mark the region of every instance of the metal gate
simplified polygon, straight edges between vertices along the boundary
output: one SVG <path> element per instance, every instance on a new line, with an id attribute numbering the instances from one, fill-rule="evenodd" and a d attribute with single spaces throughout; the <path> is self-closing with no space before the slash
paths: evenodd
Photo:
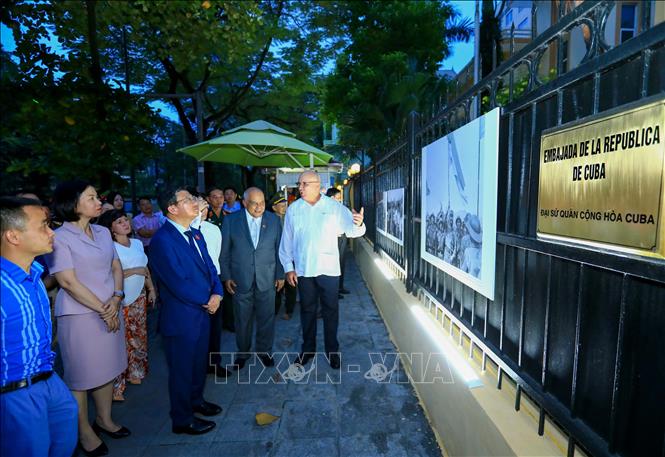
<path id="1" fill-rule="evenodd" d="M 405 137 L 385 152 L 379 162 L 352 181 L 355 208 L 365 207 L 368 239 L 403 272 L 407 291 L 437 302 L 459 321 L 464 331 L 488 351 L 499 365 L 497 385 L 500 389 L 503 375 L 508 374 L 517 384 L 516 410 L 520 407 L 521 393 L 526 393 L 540 408 L 539 431 L 542 435 L 546 415 L 569 435 L 568 455 L 578 446 L 593 455 L 665 456 L 665 262 L 547 242 L 536 238 L 540 134 L 543 130 L 665 92 L 665 22 L 649 28 L 650 1 L 642 2 L 641 34 L 614 48 L 604 43 L 608 16 L 616 5 L 613 1 L 584 2 L 460 97 L 447 102 L 431 114 L 411 114 Z M 471 121 L 473 112 L 485 112 L 502 105 L 500 136 L 495 301 L 489 300 L 420 258 L 421 208 L 421 147 Z M 403 246 L 377 232 L 374 221 L 378 193 L 398 187 L 405 187 L 405 238 Z M 584 28 L 586 53 L 575 68 L 567 69 L 569 59 L 565 46 L 570 35 Z M 555 63 L 552 71 L 542 71 L 544 58 Z"/>

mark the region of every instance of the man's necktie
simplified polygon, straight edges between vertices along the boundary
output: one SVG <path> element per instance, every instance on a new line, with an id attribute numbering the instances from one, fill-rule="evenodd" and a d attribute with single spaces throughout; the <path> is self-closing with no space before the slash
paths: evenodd
<path id="1" fill-rule="evenodd" d="M 191 230 L 188 230 L 184 232 L 188 239 L 190 247 L 197 256 L 200 257 L 199 251 L 198 250 L 196 246 L 193 234 Z"/>
<path id="2" fill-rule="evenodd" d="M 252 237 L 252 241 L 255 249 L 257 248 L 259 237 L 259 228 L 258 224 L 259 224 L 257 219 L 252 219 L 252 234 L 251 232 Z"/>

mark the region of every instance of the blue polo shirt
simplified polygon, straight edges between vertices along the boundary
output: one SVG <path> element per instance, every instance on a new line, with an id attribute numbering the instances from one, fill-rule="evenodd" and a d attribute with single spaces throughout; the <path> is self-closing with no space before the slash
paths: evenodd
<path id="1" fill-rule="evenodd" d="M 12 262 L 0 256 L 1 295 L 0 308 L 0 382 L 3 387 L 8 383 L 28 378 L 40 372 L 52 370 L 55 353 L 51 350 L 52 330 L 49 301 L 45 287 L 40 278 L 44 268 L 37 262 L 32 263 L 29 274 Z"/>

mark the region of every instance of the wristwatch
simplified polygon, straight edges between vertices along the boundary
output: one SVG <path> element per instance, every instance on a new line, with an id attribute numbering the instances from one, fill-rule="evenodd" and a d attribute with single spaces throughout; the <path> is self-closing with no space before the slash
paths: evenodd
<path id="1" fill-rule="evenodd" d="M 116 290 L 113 292 L 113 296 L 116 297 L 120 297 L 118 298 L 123 299 L 125 298 L 125 294 L 123 290 Z"/>

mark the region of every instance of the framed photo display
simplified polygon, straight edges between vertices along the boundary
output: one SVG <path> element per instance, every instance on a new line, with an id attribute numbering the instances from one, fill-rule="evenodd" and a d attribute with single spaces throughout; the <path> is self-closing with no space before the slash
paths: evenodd
<path id="1" fill-rule="evenodd" d="M 496 240 L 498 155 L 500 108 L 497 108 L 424 147 L 422 151 L 422 191 L 421 258 L 444 271 L 490 299 L 494 299 Z"/>

